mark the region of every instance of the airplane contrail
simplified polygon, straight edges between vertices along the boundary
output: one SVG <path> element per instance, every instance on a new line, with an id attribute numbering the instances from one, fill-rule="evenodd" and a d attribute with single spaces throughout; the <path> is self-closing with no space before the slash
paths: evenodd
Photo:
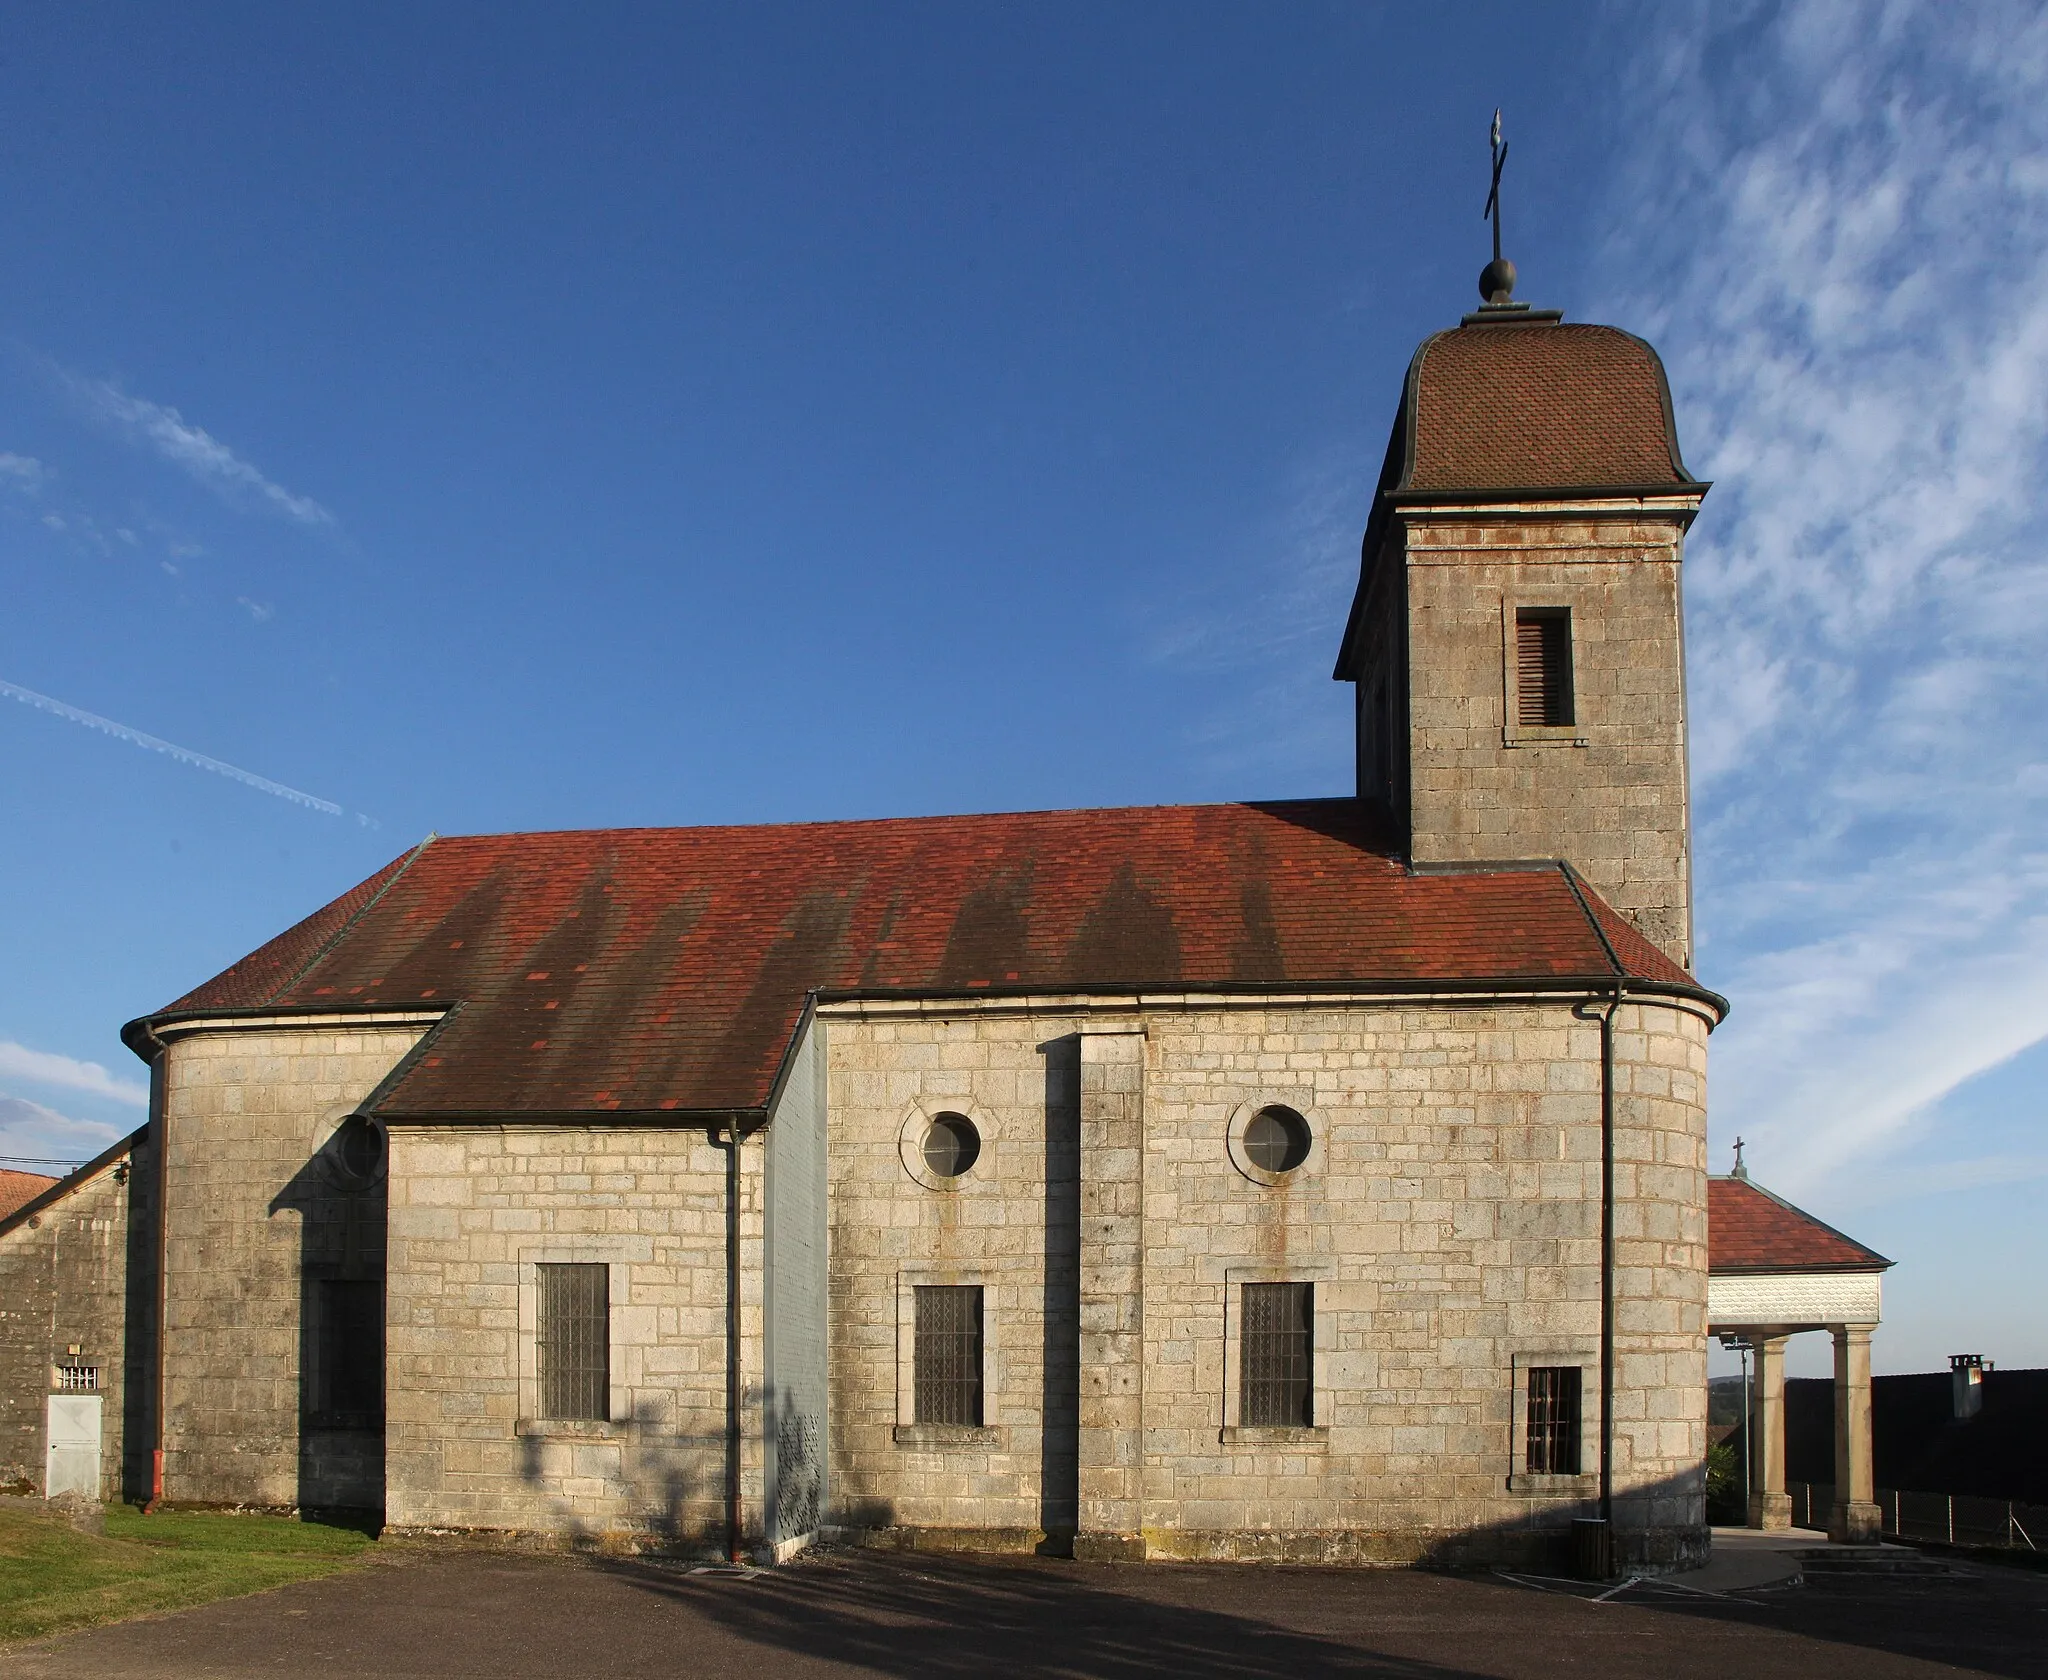
<path id="1" fill-rule="evenodd" d="M 234 780 L 257 790 L 327 815 L 342 816 L 344 807 L 187 748 L 182 747 L 12 683 L 0 679 L 0 692 L 25 704 L 171 758 Z"/>

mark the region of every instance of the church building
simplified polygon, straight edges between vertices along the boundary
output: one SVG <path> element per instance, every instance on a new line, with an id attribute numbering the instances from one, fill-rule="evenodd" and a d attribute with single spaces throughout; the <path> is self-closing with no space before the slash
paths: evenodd
<path id="1" fill-rule="evenodd" d="M 1402 386 L 1333 674 L 1356 690 L 1356 793 L 1303 801 L 729 827 L 431 837 L 225 971 L 123 1029 L 153 1079 L 148 1126 L 36 1207 L 103 1219 L 99 1323 L 65 1344 L 104 1392 L 106 1474 L 167 1503 L 379 1512 L 390 1527 L 677 1543 L 780 1559 L 821 1538 L 1102 1558 L 1556 1561 L 1575 1519 L 1601 1519 L 1617 1560 L 1654 1569 L 1702 1559 L 1708 1300 L 1707 1045 L 1727 1005 L 1694 978 L 1681 571 L 1685 535 L 1708 489 L 1682 462 L 1663 366 L 1641 339 L 1510 301 L 1507 291 L 1417 349 Z"/>

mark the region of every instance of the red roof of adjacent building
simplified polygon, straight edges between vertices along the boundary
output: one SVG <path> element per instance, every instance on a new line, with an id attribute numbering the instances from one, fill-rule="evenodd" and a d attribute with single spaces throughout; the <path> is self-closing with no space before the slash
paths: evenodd
<path id="1" fill-rule="evenodd" d="M 29 1172 L 0 1169 L 0 1221 L 48 1190 L 58 1182 L 57 1177 Z"/>
<path id="2" fill-rule="evenodd" d="M 1717 1273 L 1875 1270 L 1890 1267 L 1889 1260 L 1745 1178 L 1729 1176 L 1709 1178 L 1710 1271 Z"/>
<path id="3" fill-rule="evenodd" d="M 532 833 L 432 840 L 155 1016 L 459 1005 L 376 1099 L 377 1112 L 396 1117 L 735 1111 L 764 1108 L 811 994 L 936 996 L 1414 985 L 1495 981 L 1555 987 L 1616 977 L 1721 1003 L 1559 866 L 1418 876 L 1389 854 L 1358 801 L 1332 801 L 1094 810 L 771 826 Z M 148 1021 L 130 1024 L 129 1042 L 144 1051 Z"/>

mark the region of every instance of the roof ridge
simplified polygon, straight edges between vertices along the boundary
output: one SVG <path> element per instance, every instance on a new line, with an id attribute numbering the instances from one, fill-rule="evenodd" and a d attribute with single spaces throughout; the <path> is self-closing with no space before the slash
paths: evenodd
<path id="1" fill-rule="evenodd" d="M 956 822 L 1006 821 L 1043 817 L 1137 816 L 1177 812 L 1197 813 L 1248 810 L 1269 814 L 1286 807 L 1319 806 L 1333 807 L 1360 804 L 1356 795 L 1313 795 L 1288 798 L 1091 806 L 1055 806 L 1017 810 L 936 812 L 921 815 L 791 819 L 783 821 L 627 825 L 608 827 L 504 830 L 428 837 L 453 842 L 562 836 L 653 835 L 723 832 L 756 833 L 812 828 L 874 828 Z M 1393 856 L 1391 852 L 1368 847 L 1378 855 Z"/>
<path id="2" fill-rule="evenodd" d="M 1567 883 L 1580 910 L 1597 936 L 1616 978 L 1629 978 L 1629 971 L 1621 961 L 1610 938 L 1589 903 L 1578 876 L 1568 860 L 1559 859 L 1558 867 Z"/>
<path id="3" fill-rule="evenodd" d="M 404 875 L 418 858 L 439 836 L 438 831 L 431 831 L 405 856 L 387 880 L 365 899 L 298 969 L 264 996 L 263 1006 L 274 1005 L 282 995 L 303 981 L 336 947 L 355 926 L 369 913 Z"/>

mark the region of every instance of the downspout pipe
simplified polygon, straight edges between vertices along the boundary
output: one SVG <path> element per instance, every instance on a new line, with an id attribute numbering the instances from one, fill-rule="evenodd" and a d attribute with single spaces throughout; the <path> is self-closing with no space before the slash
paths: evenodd
<path id="1" fill-rule="evenodd" d="M 168 1131 L 166 1089 L 167 1074 L 165 1046 L 153 1041 L 154 1054 L 151 1058 L 151 1136 L 154 1158 L 153 1206 L 155 1262 L 155 1322 L 152 1328 L 152 1377 L 150 1483 L 142 1514 L 153 1515 L 165 1499 L 165 1465 L 167 1370 L 168 1270 Z"/>
<path id="2" fill-rule="evenodd" d="M 1615 1101 L 1614 1019 L 1626 996 L 1625 983 L 1617 978 L 1611 999 L 1587 999 L 1572 1010 L 1579 1019 L 1598 1021 L 1601 1035 L 1601 1229 L 1600 1272 L 1599 1519 L 1607 1526 L 1611 1540 L 1613 1513 L 1612 1450 L 1614 1433 L 1615 1323 Z"/>
<path id="3" fill-rule="evenodd" d="M 741 1361 L 742 1357 L 740 1291 L 740 1123 L 735 1116 L 725 1121 L 723 1142 L 717 1125 L 710 1130 L 711 1142 L 726 1153 L 726 1371 L 725 1536 L 728 1563 L 743 1565 L 741 1478 Z"/>

